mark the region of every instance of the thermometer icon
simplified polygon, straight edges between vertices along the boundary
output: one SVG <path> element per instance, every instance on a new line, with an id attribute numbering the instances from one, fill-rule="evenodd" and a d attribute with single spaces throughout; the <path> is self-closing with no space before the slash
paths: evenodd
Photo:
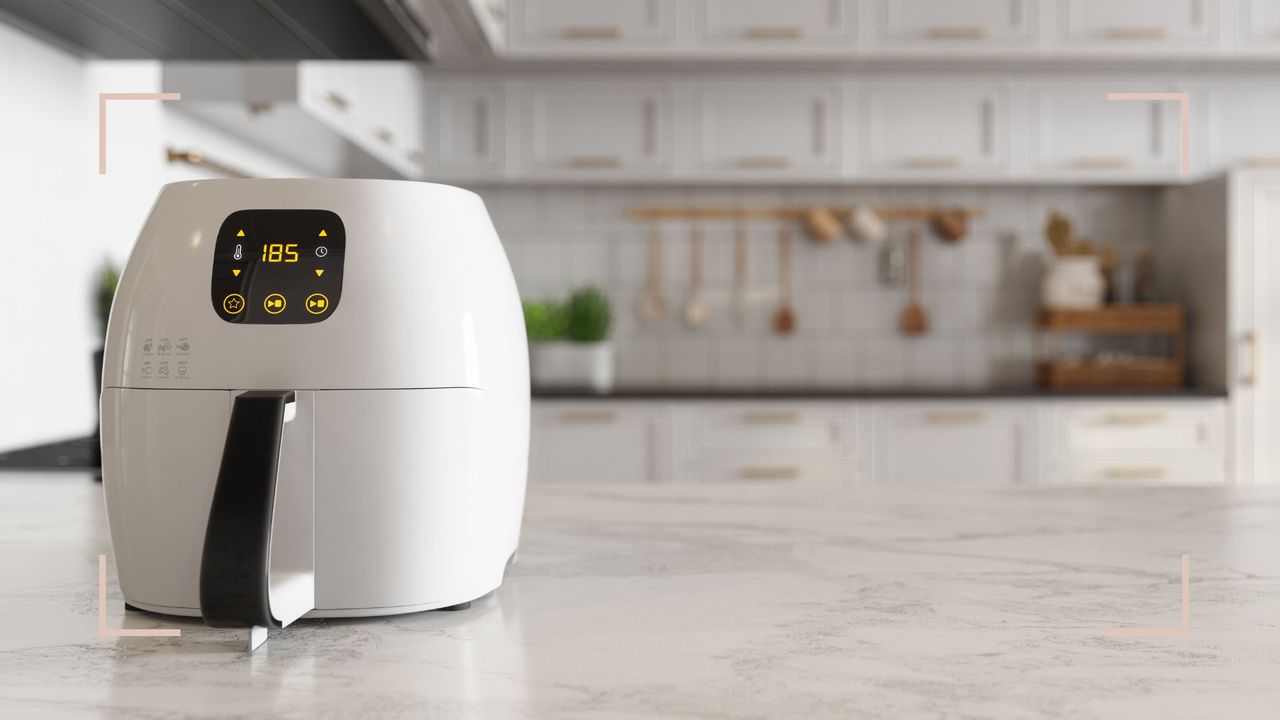
<path id="1" fill-rule="evenodd" d="M 242 247 L 239 243 L 235 247 L 235 251 L 233 257 L 233 259 L 237 260 L 241 260 L 243 258 Z"/>

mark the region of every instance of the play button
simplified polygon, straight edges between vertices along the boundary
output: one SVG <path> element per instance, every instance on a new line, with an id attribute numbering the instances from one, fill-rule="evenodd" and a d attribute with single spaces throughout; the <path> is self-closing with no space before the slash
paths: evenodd
<path id="1" fill-rule="evenodd" d="M 329 301 L 325 295 L 321 293 L 313 293 L 307 297 L 305 306 L 308 313 L 315 315 L 319 315 L 325 313 L 329 307 Z"/>

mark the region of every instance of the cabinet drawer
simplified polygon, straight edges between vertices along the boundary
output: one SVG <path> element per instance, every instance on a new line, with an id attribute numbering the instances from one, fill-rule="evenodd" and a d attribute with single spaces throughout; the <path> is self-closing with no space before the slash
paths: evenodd
<path id="1" fill-rule="evenodd" d="M 948 52 L 963 52 L 968 49 L 990 52 L 995 45 L 1001 48 L 1030 47 L 1037 37 L 1037 3 L 1032 0 L 949 0 L 945 3 L 934 0 L 877 0 L 875 5 L 876 23 L 874 30 L 875 49 L 935 49 Z"/>
<path id="2" fill-rule="evenodd" d="M 837 462 L 820 462 L 782 458 L 772 458 L 755 461 L 711 461 L 695 463 L 690 467 L 688 475 L 689 481 L 699 483 L 841 483 L 849 472 L 846 466 Z"/>
<path id="3" fill-rule="evenodd" d="M 1027 481 L 1029 477 L 1031 448 L 1030 413 L 1022 407 L 1009 408 L 956 404 L 907 409 L 889 408 L 883 412 L 877 445 L 882 454 L 877 480 L 889 484 L 1010 485 Z"/>
<path id="4" fill-rule="evenodd" d="M 1009 96 L 1006 88 L 992 84 L 898 82 L 868 87 L 864 105 L 866 116 L 861 154 L 875 173 L 905 174 L 992 171 L 1007 168 L 1009 141 Z"/>
<path id="5" fill-rule="evenodd" d="M 1215 46 L 1219 35 L 1218 0 L 1073 0 L 1061 0 L 1058 4 L 1061 14 L 1059 19 L 1060 43 L 1069 48 L 1079 47 L 1096 51 L 1105 49 L 1158 51 L 1163 47 Z"/>
<path id="6" fill-rule="evenodd" d="M 762 405 L 758 406 L 726 408 L 704 408 L 695 410 L 692 426 L 691 449 L 696 457 L 710 457 L 754 455 L 766 455 L 784 451 L 790 456 L 809 457 L 822 456 L 839 457 L 851 436 L 847 419 L 839 410 Z"/>
<path id="7" fill-rule="evenodd" d="M 726 81 L 702 86 L 700 90 L 698 137 L 702 170 L 734 175 L 784 175 L 790 172 L 822 170 L 834 174 L 839 165 L 838 132 L 839 92 L 836 84 Z"/>
<path id="8" fill-rule="evenodd" d="M 641 484 L 669 481 L 670 413 L 660 409 L 622 407 L 591 403 L 535 407 L 531 417 L 530 460 L 530 481 L 548 483 L 615 484 Z"/>
<path id="9" fill-rule="evenodd" d="M 1140 404 L 1075 407 L 1059 407 L 1057 413 L 1059 420 L 1059 453 L 1067 456 L 1088 455 L 1158 456 L 1221 453 L 1223 446 L 1224 420 L 1221 406 L 1208 404 L 1204 408 L 1175 407 L 1141 403 Z"/>
<path id="10" fill-rule="evenodd" d="M 1133 486 L 1193 486 L 1222 485 L 1225 481 L 1224 463 L 1220 460 L 1173 461 L 1152 460 L 1144 461 L 1074 461 L 1063 464 L 1056 473 L 1057 482 L 1067 484 Z"/>

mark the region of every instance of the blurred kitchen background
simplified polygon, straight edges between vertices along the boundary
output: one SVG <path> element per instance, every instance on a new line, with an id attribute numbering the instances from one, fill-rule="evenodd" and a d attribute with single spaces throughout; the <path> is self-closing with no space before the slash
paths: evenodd
<path id="1" fill-rule="evenodd" d="M 1272 318 L 1269 245 L 1280 223 L 1280 4 L 1262 0 L 378 0 L 215 2 L 192 0 L 0 0 L 0 195 L 4 200 L 6 282 L 0 284 L 0 465 L 82 466 L 91 462 L 95 421 L 93 356 L 103 333 L 93 302 L 112 266 L 121 266 L 161 184 L 191 178 L 316 176 L 401 178 L 458 184 L 482 194 L 501 236 L 527 308 L 535 375 L 533 482 L 786 482 L 1034 484 L 1216 484 L 1268 482 L 1276 402 Z M 105 174 L 98 174 L 98 93 L 181 92 L 181 101 L 109 100 Z"/>

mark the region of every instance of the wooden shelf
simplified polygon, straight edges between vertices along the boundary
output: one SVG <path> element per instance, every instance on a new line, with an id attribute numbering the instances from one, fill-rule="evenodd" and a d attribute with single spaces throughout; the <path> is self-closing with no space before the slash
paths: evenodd
<path id="1" fill-rule="evenodd" d="M 1077 309 L 1041 308 L 1039 324 L 1042 329 L 1058 332 L 1075 332 L 1105 334 L 1116 333 L 1143 334 L 1181 334 L 1186 326 L 1183 307 L 1178 304 L 1108 305 L 1097 309 Z"/>
<path id="2" fill-rule="evenodd" d="M 1132 361 L 1103 363 L 1091 361 L 1067 360 L 1054 360 L 1042 361 L 1038 367 L 1038 379 L 1041 387 L 1057 390 L 1089 390 L 1129 388 L 1134 389 L 1177 388 L 1183 385 L 1183 362 L 1178 359 L 1143 359 Z"/>

